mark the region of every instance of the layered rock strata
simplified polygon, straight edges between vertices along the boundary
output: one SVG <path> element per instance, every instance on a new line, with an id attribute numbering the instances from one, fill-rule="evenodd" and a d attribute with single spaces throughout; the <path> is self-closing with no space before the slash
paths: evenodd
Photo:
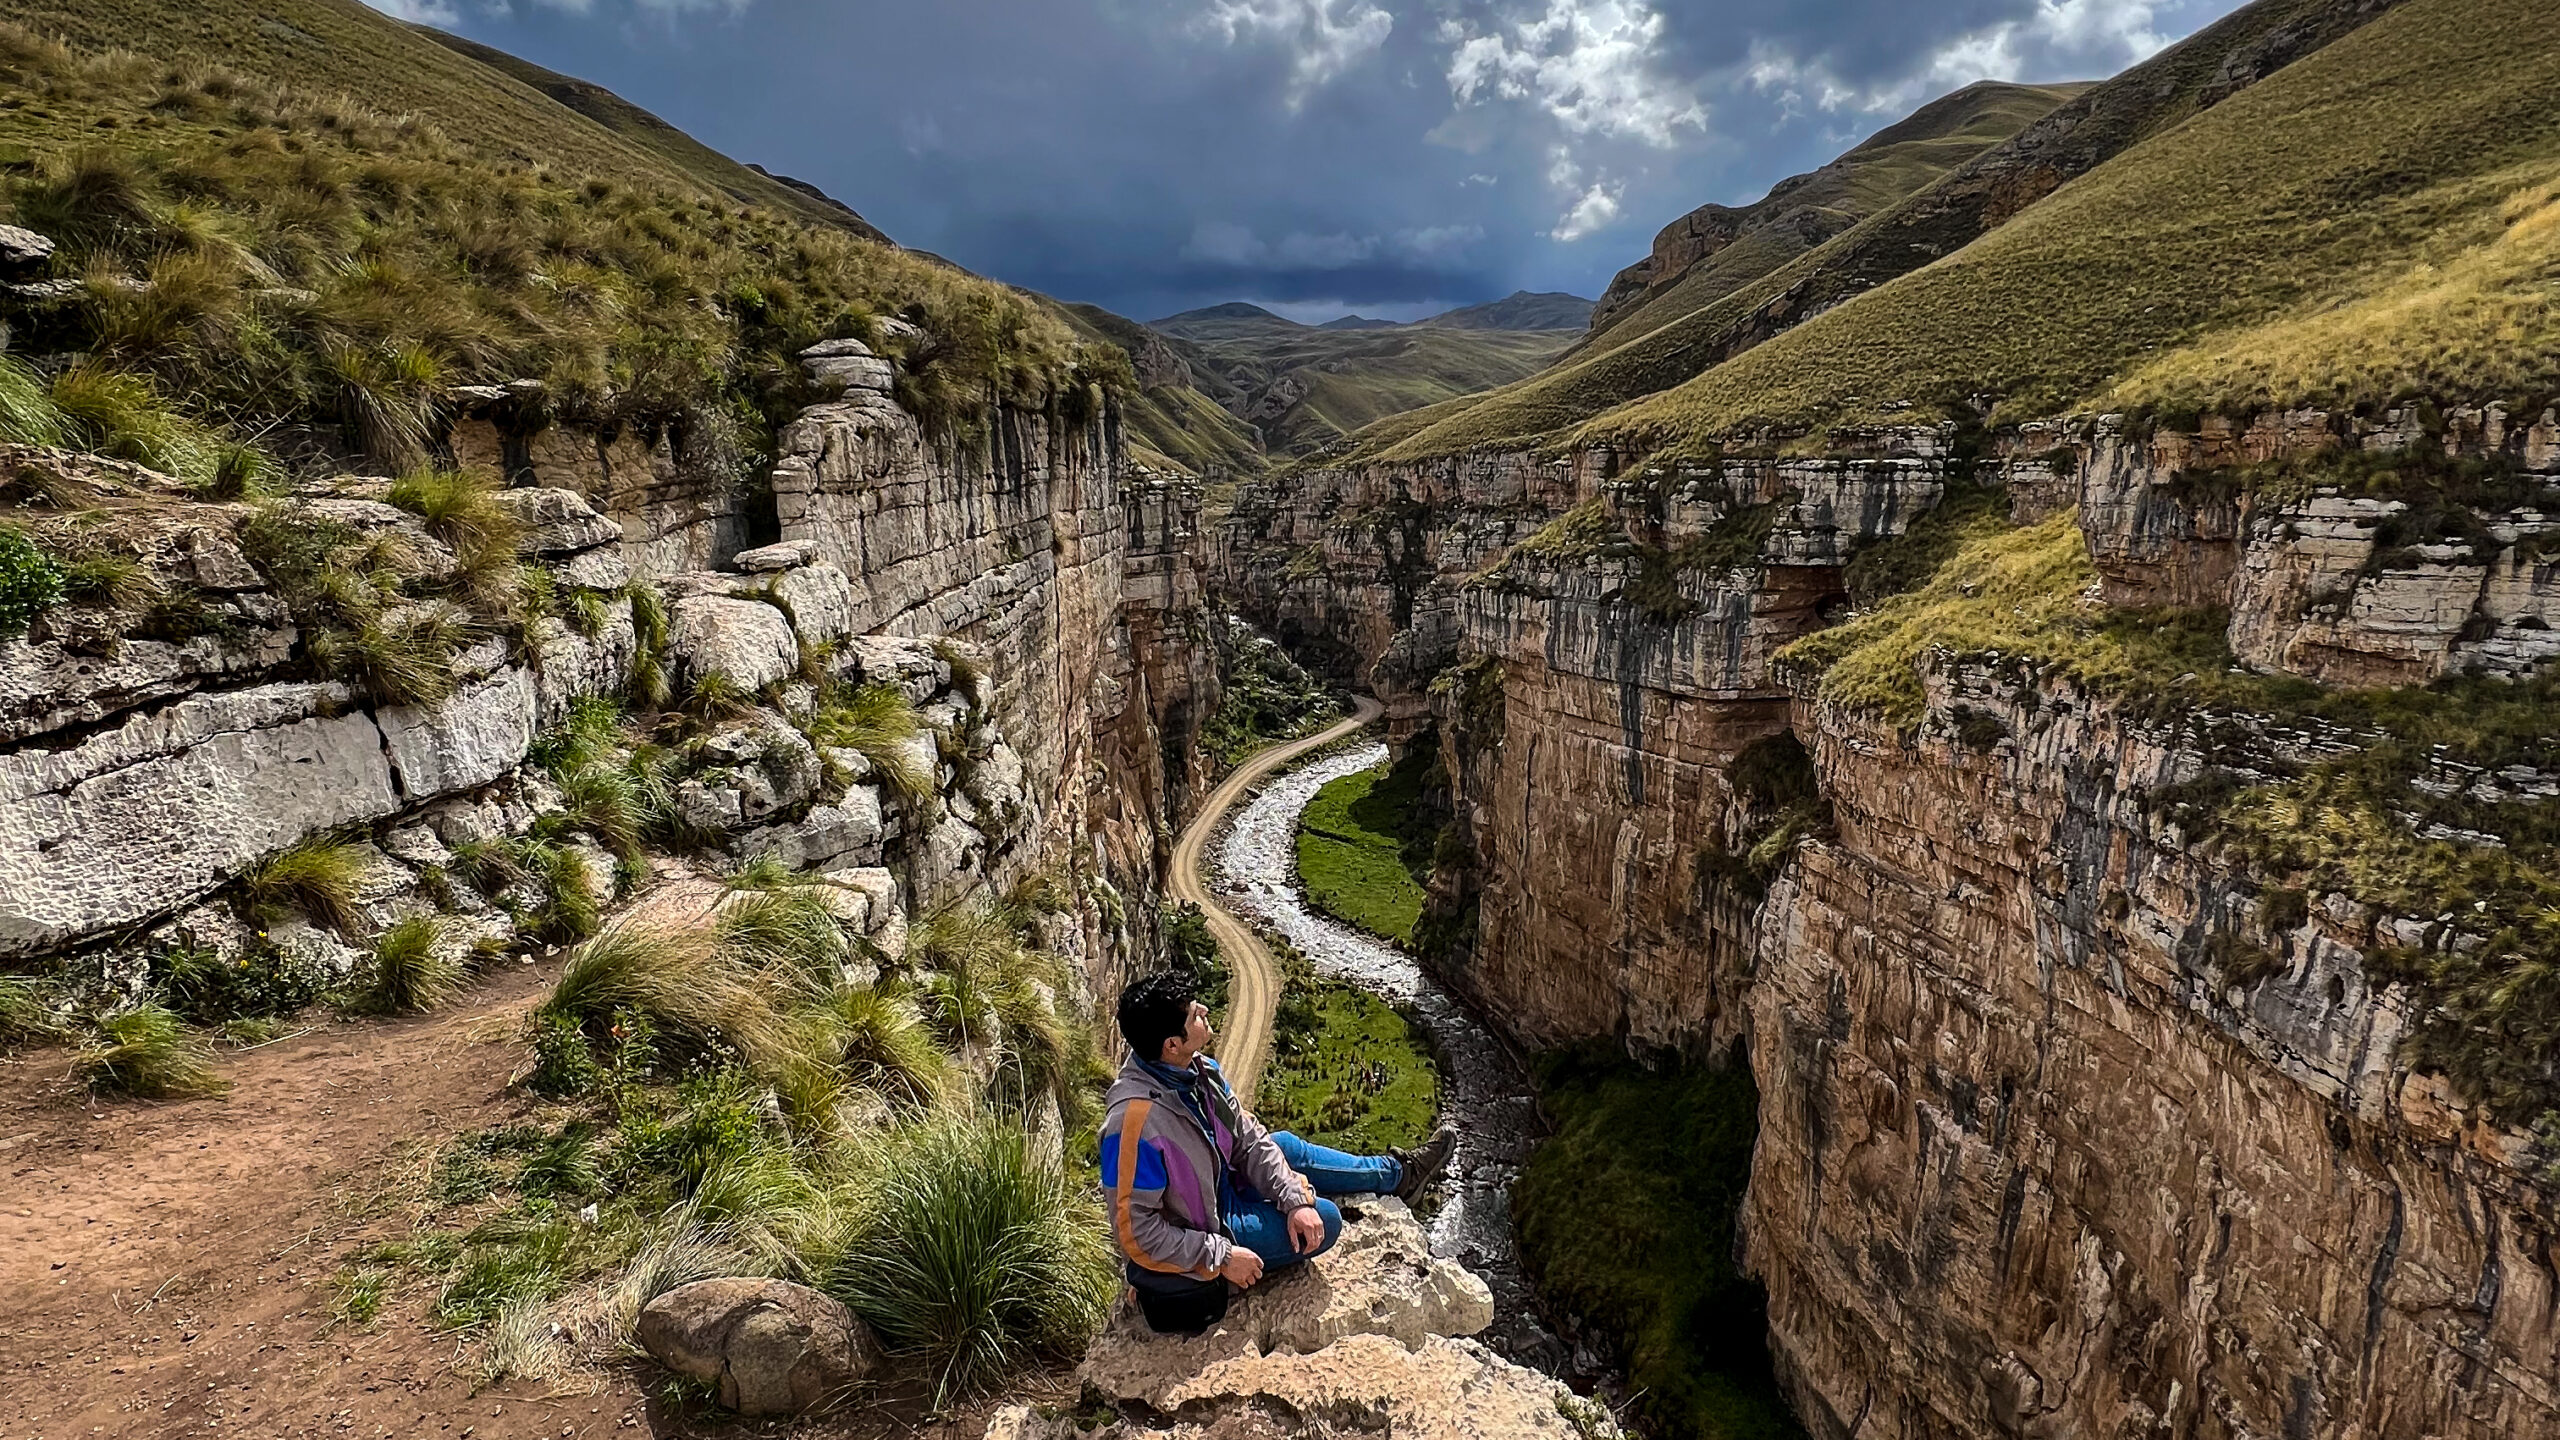
<path id="1" fill-rule="evenodd" d="M 1929 659 L 1928 706 L 1910 733 L 1828 704 L 1770 657 L 1835 616 L 1949 494 L 2029 523 L 2075 507 L 2096 579 L 2091 602 L 2216 614 L 2244 666 L 2342 687 L 2535 674 L 2549 661 L 2560 577 L 2543 540 L 2560 505 L 2560 417 L 2485 407 L 2355 417 L 2301 412 L 2172 432 L 2101 417 L 1982 437 L 1946 427 L 1832 437 L 1834 458 L 1633 470 L 1604 454 L 1542 464 L 1522 455 L 1299 475 L 1242 496 L 1219 541 L 1220 576 L 1252 619 L 1323 639 L 1405 704 L 1404 728 L 1437 725 L 1466 860 L 1434 877 L 1443 967 L 1522 1039 L 1747 1047 L 1764 1099 L 1746 1227 L 1750 1266 L 1769 1286 L 1772 1351 L 1810 1429 L 1828 1436 L 2491 1436 L 2560 1430 L 2550 1206 L 2534 1141 L 2490 1123 L 2403 1051 L 2418 1002 L 2369 962 L 2379 946 L 2434 946 L 2438 917 L 2381 915 L 2342 896 L 2310 895 L 2301 920 L 2270 921 L 2264 880 L 2197 851 L 2170 802 L 2205 774 L 2285 775 L 2353 751 L 2360 737 L 2317 725 L 2119 705 L 2030 669 Z"/>
<path id="2" fill-rule="evenodd" d="M 524 485 L 498 492 L 550 611 L 451 653 L 449 698 L 384 704 L 361 678 L 331 678 L 316 646 L 358 643 L 306 633 L 276 566 L 304 565 L 290 531 L 323 520 L 353 548 L 325 563 L 391 565 L 412 590 L 464 583 L 455 547 L 388 498 L 387 481 L 351 479 L 313 486 L 279 509 L 174 500 L 176 485 L 146 472 L 55 452 L 12 452 L 12 472 L 104 508 L 64 532 L 140 578 L 127 591 L 58 606 L 0 649 L 0 952 L 24 959 L 83 951 L 126 984 L 139 982 L 141 952 L 175 943 L 235 942 L 207 900 L 260 859 L 319 836 L 384 855 L 378 898 L 415 892 L 463 846 L 520 835 L 561 801 L 527 759 L 579 696 L 618 696 L 640 668 L 660 668 L 683 694 L 716 676 L 749 703 L 691 746 L 674 804 L 688 829 L 741 858 L 770 853 L 797 869 L 895 871 L 898 907 L 923 906 L 1057 864 L 1086 877 L 1086 954 L 1095 980 L 1149 945 L 1162 836 L 1178 822 L 1199 774 L 1198 725 L 1216 703 L 1215 657 L 1203 597 L 1197 491 L 1128 472 L 1115 416 L 995 411 L 984 446 L 934 445 L 889 396 L 893 366 L 837 341 L 808 360 L 816 382 L 844 389 L 790 428 L 771 491 L 788 512 L 741 524 L 722 475 L 660 464 L 637 502 L 619 439 L 596 451 L 541 417 L 538 392 L 500 387 L 455 432 L 466 457 L 512 437 L 494 461 Z M 902 804 L 852 751 L 823 754 L 803 733 L 821 682 L 897 685 L 925 720 L 918 763 L 932 793 Z M 388 612 L 381 629 L 478 623 L 459 607 L 427 602 Z M 598 890 L 613 889 L 613 860 L 595 850 Z M 664 639 L 636 615 L 664 613 Z"/>

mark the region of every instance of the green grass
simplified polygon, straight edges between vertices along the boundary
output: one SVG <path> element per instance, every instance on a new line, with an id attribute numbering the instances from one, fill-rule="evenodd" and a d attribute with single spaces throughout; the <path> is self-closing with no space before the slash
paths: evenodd
<path id="1" fill-rule="evenodd" d="M 1533 1152 L 1511 1194 L 1521 1252 L 1544 1300 L 1594 1324 L 1617 1348 L 1640 1412 L 1666 1435 L 1708 1440 L 1793 1440 L 1801 1435 L 1769 1374 L 1763 1294 L 1736 1266 L 1735 1245 L 1758 1118 L 1758 1093 L 1747 1066 L 1672 1061 L 1652 1070 L 1596 1047 L 1541 1056 L 1536 1068 L 1540 1102 L 1556 1131 Z"/>
<path id="2" fill-rule="evenodd" d="M 98 1021 L 98 1037 L 78 1053 L 73 1078 L 92 1093 L 129 1095 L 144 1098 L 179 1098 L 223 1093 L 229 1084 L 212 1065 L 210 1046 L 170 1011 L 155 1004 L 147 1004 Z"/>
<path id="3" fill-rule="evenodd" d="M 1435 833 L 1417 813 L 1428 762 L 1409 761 L 1397 767 L 1381 766 L 1334 780 L 1321 788 L 1302 815 L 1297 838 L 1298 873 L 1312 904 L 1325 914 L 1403 945 L 1410 944 L 1424 905 L 1431 844 Z"/>
<path id="4" fill-rule="evenodd" d="M 1405 461 L 1480 447 L 1551 448 L 1597 443 L 1660 453 L 1703 453 L 1717 438 L 1882 419 L 1930 419 L 1987 394 L 2008 419 L 2100 403 L 2243 409 L 2284 398 L 2370 404 L 2404 385 L 2459 384 L 2475 399 L 2548 388 L 2550 352 L 2526 243 L 2491 253 L 2553 169 L 2556 122 L 2537 101 L 2554 79 L 2550 48 L 2531 43 L 2540 12 L 2526 0 L 2417 0 L 2372 21 L 2324 0 L 2274 0 L 2246 8 L 2068 104 L 2075 126 L 2027 151 L 1993 150 L 1817 247 L 1677 320 L 1411 428 L 1396 424 L 1362 437 L 1360 453 Z M 2225 99 L 2224 60 L 2275 36 L 2324 47 Z M 2463 332 L 2481 314 L 2498 323 Z"/>
<path id="5" fill-rule="evenodd" d="M 1421 1144 L 1437 1126 L 1441 1080 L 1421 1032 L 1388 1004 L 1357 987 L 1321 980 L 1302 961 L 1285 967 L 1283 996 L 1275 1018 L 1273 1050 L 1256 1095 L 1257 1113 L 1272 1130 L 1289 1130 L 1312 1142 L 1359 1154 L 1377 1154 Z"/>
<path id="6" fill-rule="evenodd" d="M 1778 182 L 1766 197 L 1731 217 L 1745 227 L 1735 240 L 1677 274 L 1650 276 L 1648 286 L 1616 307 L 1595 314 L 1590 339 L 1577 346 L 1570 359 L 1598 354 L 1693 314 L 1767 275 L 1824 239 L 1889 208 L 2014 135 L 2089 86 L 2024 86 L 1984 81 L 1933 102 L 1849 150 L 1821 169 Z"/>
<path id="7" fill-rule="evenodd" d="M 427 916 L 411 916 L 391 926 L 377 939 L 364 997 L 368 1007 L 392 1015 L 428 1011 L 452 998 L 461 988 L 465 974 L 460 960 L 445 951 L 442 922 Z"/>
<path id="8" fill-rule="evenodd" d="M 33 158 L 0 189 L 0 210 L 60 241 L 56 273 L 96 279 L 31 342 L 92 356 L 73 395 L 56 382 L 55 409 L 167 453 L 155 462 L 189 479 L 219 469 L 219 444 L 285 424 L 334 424 L 382 465 L 417 465 L 456 385 L 540 377 L 554 415 L 597 424 L 683 422 L 736 436 L 749 460 L 809 396 L 791 354 L 819 338 L 868 332 L 870 316 L 904 310 L 922 320 L 932 339 L 906 347 L 903 397 L 944 434 L 974 436 L 990 401 L 1047 404 L 1113 367 L 1032 303 L 1001 287 L 864 239 L 734 165 L 712 178 L 611 133 L 525 86 L 361 8 L 300 0 L 275 14 L 231 0 L 182 8 L 110 4 L 20 12 L 21 22 L 119 51 L 66 48 L 15 26 L 0 30 L 0 75 L 19 102 L 0 113 L 0 138 Z M 183 402 L 156 432 L 129 424 Z M 355 88 L 379 112 L 317 84 Z"/>
<path id="9" fill-rule="evenodd" d="M 858 1239 L 822 1284 L 870 1324 L 892 1351 L 922 1362 L 938 1404 L 991 1389 L 1027 1361 L 1072 1356 L 1098 1328 L 1121 1282 L 1092 1189 L 1034 1153 L 1024 1129 L 987 1118 L 935 1121 L 895 1132 L 865 1158 L 870 1190 L 856 1226 Z"/>
<path id="10" fill-rule="evenodd" d="M 236 882 L 246 912 L 261 920 L 295 910 L 343 935 L 355 935 L 365 924 L 357 898 L 364 874 L 365 857 L 362 849 L 327 838 L 314 836 L 253 864 Z"/>

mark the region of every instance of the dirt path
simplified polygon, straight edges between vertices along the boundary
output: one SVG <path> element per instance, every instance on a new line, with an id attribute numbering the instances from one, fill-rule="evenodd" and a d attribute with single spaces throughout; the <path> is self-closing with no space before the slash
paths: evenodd
<path id="1" fill-rule="evenodd" d="M 220 1059 L 229 1094 L 175 1103 L 94 1100 L 65 1083 L 69 1057 L 49 1050 L 0 1060 L 0 1436 L 8 1440 L 75 1440 L 79 1437 L 554 1437 L 650 1436 L 973 1437 L 984 1431 L 984 1404 L 946 1424 L 920 1425 L 915 1403 L 864 1404 L 798 1425 L 686 1414 L 659 1401 L 663 1373 L 645 1363 L 553 1381 L 478 1385 L 465 1340 L 428 1322 L 434 1292 L 416 1281 L 388 1297 L 378 1320 L 362 1327 L 331 1319 L 341 1267 L 363 1245 L 408 1234 L 406 1212 L 364 1213 L 428 1141 L 521 1119 L 532 1103 L 506 1082 L 529 1058 L 521 1019 L 558 972 L 552 962 L 505 967 L 448 1010 L 411 1020 L 347 1020 L 314 1010 L 311 1033 Z M 669 886 L 641 905 L 699 905 L 685 886 Z M 1046 1400 L 1058 1377 L 1029 1376 L 1016 1389 Z"/>
<path id="2" fill-rule="evenodd" d="M 1277 974 L 1271 955 L 1250 929 L 1214 900 L 1201 880 L 1201 861 L 1208 842 L 1228 810 L 1257 782 L 1303 755 L 1352 734 L 1383 714 L 1383 707 L 1373 698 L 1358 696 L 1354 715 L 1311 737 L 1265 751 L 1238 768 L 1206 799 L 1201 811 L 1182 836 L 1174 853 L 1170 886 L 1176 900 L 1200 904 L 1212 933 L 1232 969 L 1225 1029 L 1216 1044 L 1220 1062 L 1239 1097 L 1250 1104 L 1269 1045 L 1277 991 Z"/>

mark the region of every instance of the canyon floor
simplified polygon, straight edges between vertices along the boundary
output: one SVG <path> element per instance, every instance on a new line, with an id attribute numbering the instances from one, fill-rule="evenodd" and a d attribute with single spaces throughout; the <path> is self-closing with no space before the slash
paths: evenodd
<path id="1" fill-rule="evenodd" d="M 95 1101 L 64 1081 L 69 1059 L 57 1050 L 21 1054 L 0 1065 L 0 1296 L 0 1434 L 39 1440 L 86 1436 L 601 1436 L 610 1434 L 978 1437 L 993 1403 L 932 1423 L 903 1396 L 798 1425 L 760 1424 L 664 1403 L 661 1371 L 646 1362 L 554 1380 L 481 1386 L 470 1372 L 470 1345 L 424 1318 L 434 1295 L 422 1286 L 387 1296 L 379 1319 L 359 1327 L 333 1315 L 342 1264 L 363 1246 L 405 1234 L 407 1215 L 378 1197 L 440 1137 L 508 1122 L 530 1106 L 507 1082 L 526 1057 L 518 1024 L 557 966 L 517 964 L 486 978 L 459 1005 L 413 1021 L 314 1019 L 310 1031 L 222 1059 L 228 1094 L 179 1102 Z M 1006 1399 L 1040 1398 L 1064 1382 L 1030 1375 Z"/>
<path id="2" fill-rule="evenodd" d="M 1356 696 L 1354 715 L 1312 736 L 1263 751 L 1235 769 L 1207 799 L 1177 846 L 1168 885 L 1175 900 L 1199 905 L 1232 971 L 1226 1029 L 1218 1044 L 1221 1063 L 1239 1096 L 1250 1102 L 1269 1046 L 1278 995 L 1278 972 L 1266 947 L 1253 931 L 1216 900 L 1202 879 L 1201 862 L 1212 838 L 1221 831 L 1230 809 L 1260 782 L 1304 756 L 1356 733 L 1384 712 L 1377 700 Z"/>

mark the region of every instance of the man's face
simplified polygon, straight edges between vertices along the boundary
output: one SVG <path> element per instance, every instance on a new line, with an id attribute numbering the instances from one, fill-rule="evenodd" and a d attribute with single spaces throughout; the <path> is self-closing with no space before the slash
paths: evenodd
<path id="1" fill-rule="evenodd" d="M 1185 1067 L 1208 1046 L 1214 1033 L 1209 1023 L 1207 1006 L 1196 1000 L 1190 1005 L 1183 1036 L 1164 1041 L 1163 1063 Z"/>

